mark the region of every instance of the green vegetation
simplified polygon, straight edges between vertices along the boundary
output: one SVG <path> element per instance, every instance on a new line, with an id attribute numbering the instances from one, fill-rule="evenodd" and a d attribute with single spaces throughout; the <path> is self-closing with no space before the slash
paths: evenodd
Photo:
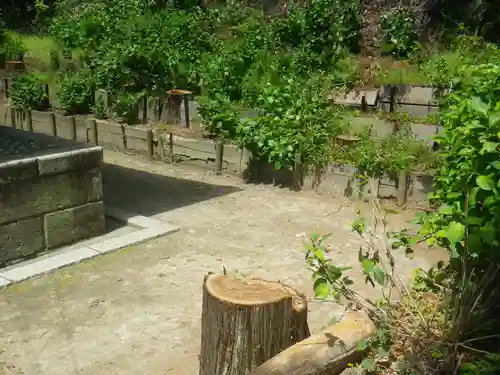
<path id="1" fill-rule="evenodd" d="M 500 321 L 498 313 L 500 302 L 497 285 L 500 280 L 499 266 L 500 174 L 499 152 L 500 142 L 500 66 L 493 64 L 471 65 L 463 65 L 455 79 L 452 91 L 446 98 L 440 119 L 444 131 L 437 139 L 441 147 L 437 162 L 437 170 L 430 199 L 435 209 L 420 216 L 416 221 L 420 229 L 415 234 L 406 230 L 396 233 L 389 233 L 377 199 L 372 197 L 372 219 L 369 225 L 361 215 L 353 224 L 353 230 L 361 236 L 366 244 L 359 252 L 360 269 L 368 284 L 383 291 L 381 299 L 364 298 L 355 291 L 348 273 L 349 269 L 338 267 L 327 255 L 326 236 L 313 235 L 306 247 L 306 260 L 313 272 L 314 286 L 318 297 L 325 298 L 332 296 L 337 302 L 365 310 L 377 323 L 377 334 L 372 340 L 358 343 L 358 351 L 368 350 L 368 357 L 356 365 L 376 374 L 454 374 L 466 375 L 479 374 L 494 375 L 500 371 L 500 359 L 498 354 Z M 414 246 L 421 241 L 448 249 L 449 259 L 446 263 L 441 262 L 428 271 L 416 269 L 413 287 L 408 288 L 402 284 L 396 265 L 396 253 L 401 252 L 412 258 L 415 252 Z M 382 150 L 365 152 L 363 144 L 357 152 L 364 155 L 366 160 L 384 155 Z M 394 305 L 391 295 L 398 295 L 402 303 Z M 367 170 L 376 175 L 378 170 Z"/>
<path id="2" fill-rule="evenodd" d="M 434 209 L 418 218 L 419 232 L 387 233 L 385 218 L 375 197 L 370 225 L 361 216 L 352 227 L 367 245 L 358 251 L 361 271 L 369 284 L 384 291 L 382 300 L 364 299 L 354 290 L 347 271 L 327 258 L 326 237 L 313 236 L 307 247 L 306 259 L 312 270 L 317 297 L 331 297 L 347 306 L 366 310 L 379 326 L 376 337 L 358 347 L 370 353 L 359 366 L 375 373 L 404 375 L 421 374 L 492 374 L 499 371 L 499 297 L 497 292 L 500 237 L 500 52 L 497 44 L 500 22 L 494 1 L 473 2 L 445 0 L 419 7 L 395 7 L 381 11 L 377 18 L 376 57 L 367 62 L 358 55 L 367 42 L 362 17 L 366 4 L 356 0 L 313 0 L 303 3 L 293 2 L 272 16 L 263 16 L 261 9 L 233 1 L 202 8 L 196 1 L 151 2 L 143 0 L 61 1 L 55 5 L 39 1 L 23 14 L 39 21 L 53 14 L 49 23 L 43 23 L 50 36 L 37 37 L 9 32 L 0 24 L 0 54 L 3 60 L 20 58 L 25 54 L 49 66 L 57 80 L 59 101 L 66 114 L 92 113 L 100 119 L 109 115 L 102 101 L 94 101 L 94 89 L 106 90 L 112 99 L 113 115 L 131 124 L 138 120 L 139 102 L 149 96 L 164 97 L 169 89 L 188 89 L 200 97 L 200 113 L 207 133 L 213 138 L 231 141 L 277 168 L 292 168 L 298 153 L 306 164 L 347 163 L 355 166 L 364 184 L 405 171 L 434 169 L 436 173 L 431 201 Z M 420 120 L 403 114 L 374 114 L 397 125 L 393 134 L 376 140 L 370 127 L 354 133 L 344 118 L 351 113 L 330 103 L 328 96 L 366 84 L 431 85 L 449 90 L 440 113 Z M 420 241 L 446 248 L 450 259 L 427 272 L 417 270 L 411 289 L 401 284 L 396 268 L 394 251 L 413 256 Z M 10 96 L 13 104 L 23 110 L 49 108 L 44 84 L 51 78 L 31 72 L 15 77 Z M 409 122 L 437 123 L 445 129 L 437 139 L 440 149 L 438 156 L 412 135 Z M 445 29 L 435 45 L 425 42 L 425 34 L 438 35 L 432 24 Z M 340 135 L 350 134 L 357 144 L 343 144 Z M 396 290 L 402 302 L 394 308 L 391 297 Z M 243 109 L 251 109 L 256 116 L 242 118 Z M 19 10 L 17 3 L 6 10 L 13 15 Z"/>

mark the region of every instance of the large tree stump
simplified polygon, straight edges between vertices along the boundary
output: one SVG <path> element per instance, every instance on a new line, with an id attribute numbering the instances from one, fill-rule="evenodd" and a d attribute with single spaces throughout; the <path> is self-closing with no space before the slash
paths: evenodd
<path id="1" fill-rule="evenodd" d="M 203 302 L 200 365 L 200 375 L 247 375 L 250 371 L 295 343 L 309 336 L 307 321 L 307 304 L 301 295 L 291 288 L 279 283 L 260 280 L 242 280 L 222 275 L 210 274 L 205 277 L 203 292 Z"/>

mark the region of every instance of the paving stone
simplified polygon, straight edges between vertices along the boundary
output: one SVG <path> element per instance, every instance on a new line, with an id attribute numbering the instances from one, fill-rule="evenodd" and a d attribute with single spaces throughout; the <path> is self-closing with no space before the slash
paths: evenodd
<path id="1" fill-rule="evenodd" d="M 80 261 L 94 257 L 99 253 L 87 247 L 83 247 L 69 252 L 63 253 L 44 259 L 27 264 L 22 264 L 18 267 L 9 270 L 0 274 L 0 277 L 4 278 L 8 280 L 18 282 L 39 275 L 44 274 L 50 271 L 66 266 L 80 262 Z"/>
<path id="2" fill-rule="evenodd" d="M 126 235 L 118 238 L 114 238 L 103 242 L 98 244 L 90 245 L 89 247 L 94 250 L 100 253 L 104 253 L 112 251 L 117 250 L 133 245 L 168 234 L 175 232 L 179 230 L 179 228 L 168 224 L 164 224 L 163 226 L 148 228 L 135 232 Z"/>

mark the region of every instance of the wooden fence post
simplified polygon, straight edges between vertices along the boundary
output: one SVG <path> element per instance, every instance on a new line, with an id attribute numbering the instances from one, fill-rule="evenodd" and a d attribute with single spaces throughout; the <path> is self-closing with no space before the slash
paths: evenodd
<path id="1" fill-rule="evenodd" d="M 69 117 L 70 125 L 70 136 L 73 141 L 76 141 L 77 139 L 77 133 L 76 122 L 76 118 L 72 116 Z"/>
<path id="2" fill-rule="evenodd" d="M 404 206 L 406 203 L 407 198 L 408 182 L 408 175 L 406 171 L 400 171 L 398 175 L 397 194 L 397 205 L 400 206 Z"/>
<path id="3" fill-rule="evenodd" d="M 189 97 L 190 96 L 186 95 L 184 97 L 184 104 L 185 120 L 185 124 L 186 128 L 190 128 L 190 124 L 189 109 Z"/>
<path id="4" fill-rule="evenodd" d="M 296 153 L 294 157 L 294 162 L 293 179 L 293 183 L 294 187 L 296 190 L 300 190 L 302 186 L 302 155 L 298 153 Z"/>
<path id="5" fill-rule="evenodd" d="M 224 144 L 222 140 L 217 140 L 215 144 L 215 150 L 216 154 L 215 165 L 216 174 L 220 175 L 222 173 L 223 165 L 223 158 Z"/>
<path id="6" fill-rule="evenodd" d="M 87 119 L 86 121 L 87 125 L 87 129 L 90 129 L 91 138 L 91 142 L 96 145 L 98 145 L 98 134 L 97 123 L 95 119 Z"/>
<path id="7" fill-rule="evenodd" d="M 171 131 L 169 134 L 169 153 L 172 164 L 173 163 L 175 162 L 174 151 L 174 146 L 173 135 Z"/>
<path id="8" fill-rule="evenodd" d="M 31 110 L 29 110 L 24 113 L 26 113 L 26 117 L 27 129 L 29 132 L 33 132 L 33 127 L 32 114 Z"/>
<path id="9" fill-rule="evenodd" d="M 6 78 L 2 79 L 4 80 L 4 96 L 5 100 L 8 100 L 9 96 L 9 80 Z"/>
<path id="10" fill-rule="evenodd" d="M 16 127 L 16 108 L 12 106 L 10 108 L 10 113 L 11 127 L 15 129 Z"/>
<path id="11" fill-rule="evenodd" d="M 149 160 L 153 160 L 154 156 L 154 152 L 153 135 L 153 131 L 150 129 L 148 129 L 146 133 L 147 141 L 147 148 L 148 156 Z"/>
<path id="12" fill-rule="evenodd" d="M 50 121 L 52 129 L 52 134 L 53 136 L 57 136 L 57 129 L 55 115 L 53 112 L 50 112 Z"/>

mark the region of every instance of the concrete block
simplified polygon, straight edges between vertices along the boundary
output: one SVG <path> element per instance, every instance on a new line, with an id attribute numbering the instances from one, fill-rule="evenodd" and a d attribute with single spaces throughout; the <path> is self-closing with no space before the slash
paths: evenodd
<path id="1" fill-rule="evenodd" d="M 394 111 L 397 112 L 407 113 L 411 116 L 416 117 L 424 117 L 428 115 L 434 111 L 438 109 L 435 107 L 428 105 L 420 105 L 410 104 L 396 103 L 394 107 Z"/>
<path id="2" fill-rule="evenodd" d="M 52 113 L 50 112 L 37 111 L 31 110 L 32 114 L 33 130 L 36 133 L 46 134 L 49 135 L 53 135 L 52 120 Z"/>
<path id="3" fill-rule="evenodd" d="M 341 95 L 333 97 L 333 102 L 336 104 L 341 105 L 354 106 L 358 107 L 361 106 L 362 102 L 363 92 L 359 91 L 352 91 L 345 94 L 346 95 Z"/>
<path id="4" fill-rule="evenodd" d="M 102 147 L 95 146 L 97 147 L 92 147 L 46 155 L 38 158 L 38 169 L 41 176 L 45 175 L 61 173 L 69 171 L 86 170 L 101 166 L 103 158 L 103 152 Z"/>
<path id="5" fill-rule="evenodd" d="M 157 238 L 164 235 L 175 232 L 179 230 L 179 228 L 168 224 L 163 224 L 165 225 L 148 228 L 135 232 L 130 233 L 124 236 L 113 238 L 109 240 L 96 244 L 91 245 L 88 247 L 100 253 L 104 253 L 117 250 L 136 244 L 144 242 L 151 239 Z"/>
<path id="6" fill-rule="evenodd" d="M 8 184 L 0 184 L 0 224 L 28 217 L 41 215 L 45 213 L 61 210 L 91 202 L 102 201 L 102 186 L 100 170 L 95 169 L 86 172 L 77 171 L 60 174 L 44 176 L 27 185 L 24 181 L 18 181 Z"/>
<path id="7" fill-rule="evenodd" d="M 438 128 L 436 125 L 420 124 L 412 123 L 411 125 L 410 123 L 411 130 L 415 135 L 417 139 L 421 140 L 428 143 L 428 145 L 432 145 L 433 143 L 433 139 L 438 133 Z"/>
<path id="8" fill-rule="evenodd" d="M 60 253 L 54 256 L 28 263 L 29 264 L 22 264 L 8 271 L 0 273 L 0 277 L 1 277 L 14 282 L 18 282 L 40 275 L 47 273 L 51 271 L 83 261 L 83 260 L 92 258 L 98 255 L 98 253 L 87 247 L 83 247 L 67 252 Z"/>
<path id="9" fill-rule="evenodd" d="M 15 260 L 24 258 L 44 249 L 45 245 L 42 222 L 42 217 L 36 217 L 17 221 L 9 224 L 0 225 L 0 264 Z"/>
<path id="10" fill-rule="evenodd" d="M 28 158 L 24 159 L 16 160 L 0 163 L 0 184 L 10 183 L 14 181 L 30 179 L 38 177 L 38 166 L 36 158 Z M 0 195 L 0 201 L 2 198 Z"/>
<path id="11" fill-rule="evenodd" d="M 86 119 L 82 117 L 76 117 L 75 119 L 77 135 L 77 140 L 84 143 L 89 143 L 91 139 L 90 138 L 90 131 L 87 127 Z"/>
<path id="12" fill-rule="evenodd" d="M 55 117 L 56 124 L 57 134 L 58 137 L 71 140 L 72 138 L 71 129 L 72 125 L 72 121 L 70 117 L 65 116 L 56 114 Z"/>
<path id="13" fill-rule="evenodd" d="M 372 127 L 373 135 L 379 137 L 384 137 L 388 135 L 393 133 L 394 125 L 383 120 L 371 117 L 358 117 L 352 117 L 346 118 L 355 132 L 359 132 L 368 127 Z"/>
<path id="14" fill-rule="evenodd" d="M 88 238 L 103 234 L 105 230 L 104 206 L 102 202 L 96 202 L 47 214 L 44 217 L 44 224 L 46 247 L 50 249 L 63 245 L 72 243 L 82 239 Z"/>
<path id="15" fill-rule="evenodd" d="M 111 217 L 135 227 L 141 228 L 145 228 L 161 226 L 165 224 L 165 223 L 158 220 L 139 215 L 123 210 L 119 208 L 106 205 L 104 208 L 106 216 Z"/>

